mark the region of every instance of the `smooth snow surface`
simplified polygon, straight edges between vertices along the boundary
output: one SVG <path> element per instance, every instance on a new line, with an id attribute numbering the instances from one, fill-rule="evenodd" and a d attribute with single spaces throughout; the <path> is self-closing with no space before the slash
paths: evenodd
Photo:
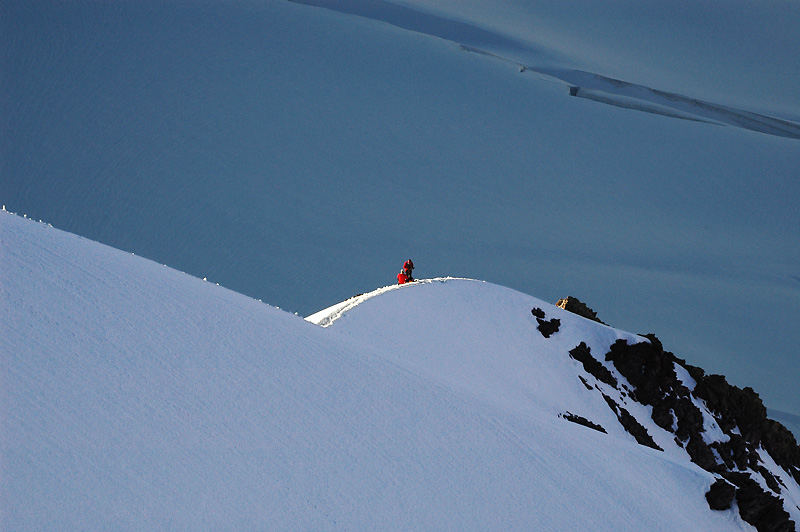
<path id="1" fill-rule="evenodd" d="M 327 328 L 154 262 L 0 211 L 0 299 L 2 412 L 0 431 L 2 528 L 9 530 L 63 529 L 480 530 L 747 530 L 735 511 L 710 512 L 703 496 L 713 478 L 680 455 L 641 447 L 620 430 L 578 379 L 576 363 L 564 352 L 581 338 L 600 351 L 620 337 L 639 342 L 638 337 L 573 316 L 524 294 L 488 283 L 466 280 L 419 283 L 381 293 L 353 307 Z M 562 330 L 547 341 L 539 334 L 529 313 L 532 305 L 562 319 Z M 606 435 L 565 421 L 557 415 L 567 410 L 589 417 L 609 428 Z"/>

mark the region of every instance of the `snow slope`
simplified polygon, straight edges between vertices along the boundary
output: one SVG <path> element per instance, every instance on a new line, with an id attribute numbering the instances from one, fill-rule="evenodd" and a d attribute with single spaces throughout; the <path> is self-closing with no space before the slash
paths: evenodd
<path id="1" fill-rule="evenodd" d="M 602 3 L 578 1 L 565 4 L 556 0 L 500 0 L 490 3 L 480 0 L 397 0 L 399 4 L 431 16 L 439 16 L 502 34 L 507 42 L 521 41 L 537 51 L 557 51 L 560 55 L 553 61 L 563 67 L 590 72 L 729 106 L 742 107 L 795 121 L 800 120 L 800 110 L 796 96 L 800 89 L 800 60 L 793 51 L 800 41 L 796 30 L 800 17 L 800 6 L 791 0 L 752 3 L 746 0 L 710 0 L 700 3 L 689 0 L 632 2 L 625 0 L 610 0 Z M 350 0 L 351 5 L 369 3 Z M 323 0 L 314 3 L 335 4 Z"/>
<path id="2" fill-rule="evenodd" d="M 404 258 L 413 257 L 423 277 L 456 276 L 484 279 L 553 301 L 571 294 L 591 303 L 609 323 L 632 331 L 654 331 L 692 362 L 760 390 L 771 408 L 800 415 L 800 396 L 796 392 L 800 304 L 799 141 L 739 127 L 734 118 L 798 122 L 800 10 L 795 0 L 554 1 L 550 0 L 256 1 L 208 2 L 1 0 L 0 9 L 0 200 L 10 208 L 83 236 L 141 255 L 304 315 L 391 281 Z"/>
<path id="3" fill-rule="evenodd" d="M 521 70 L 569 86 L 571 95 L 625 108 L 678 118 L 732 126 L 800 140 L 800 125 L 794 112 L 781 119 L 781 111 L 772 110 L 772 116 L 715 102 L 714 98 L 731 98 L 731 85 L 715 91 L 707 86 L 700 90 L 709 100 L 674 92 L 695 87 L 696 80 L 686 72 L 686 64 L 672 65 L 667 76 L 653 76 L 653 56 L 648 54 L 646 63 L 640 56 L 627 75 L 640 80 L 652 77 L 675 88 L 671 91 L 663 87 L 648 87 L 623 79 L 609 77 L 612 72 L 626 71 L 617 64 L 609 64 L 600 57 L 565 45 L 566 35 L 581 27 L 580 17 L 573 13 L 565 16 L 561 3 L 541 1 L 536 6 L 499 2 L 509 10 L 498 17 L 498 11 L 462 3 L 449 5 L 423 0 L 405 2 L 419 5 L 422 9 L 414 9 L 390 2 L 369 0 L 292 0 L 300 3 L 316 6 L 383 22 L 409 30 L 460 44 L 463 50 L 517 65 Z M 788 29 L 787 10 L 800 19 L 800 11 L 788 5 L 778 9 L 772 6 L 756 10 L 746 4 L 727 2 L 717 15 L 727 22 L 756 14 L 768 20 L 771 31 L 781 27 Z M 630 28 L 621 28 L 614 15 L 631 7 L 625 2 L 609 2 L 603 6 L 603 17 L 592 17 L 593 30 L 608 38 L 608 33 L 623 33 Z M 653 41 L 675 36 L 674 28 L 680 24 L 679 20 L 662 20 L 658 24 L 659 28 L 669 27 L 669 36 L 655 35 L 651 28 L 647 36 L 648 44 L 667 56 L 674 55 L 677 43 L 654 45 Z M 773 106 L 777 103 L 788 106 L 796 103 L 791 85 L 784 84 L 768 85 L 762 71 L 760 89 L 783 95 L 782 102 L 769 101 Z M 704 43 L 712 48 L 711 56 L 727 56 L 739 37 L 729 33 L 722 39 L 708 39 Z M 559 15 L 543 32 L 541 27 L 533 30 L 530 26 L 542 26 L 541 14 L 552 10 Z M 751 72 L 768 70 L 761 61 L 745 67 Z M 758 106 L 764 94 L 753 94 L 750 106 Z M 572 66 L 581 62 L 592 71 L 579 70 Z M 663 55 L 655 65 L 670 64 Z M 621 54 L 618 47 L 610 56 L 619 59 Z M 642 11 L 643 19 L 652 14 L 645 7 Z M 680 16 L 676 10 L 671 10 L 670 17 Z M 504 14 L 505 25 L 497 24 Z"/>
<path id="4" fill-rule="evenodd" d="M 703 496 L 713 478 L 676 453 L 654 451 L 634 443 L 588 395 L 564 349 L 581 337 L 600 350 L 616 338 L 639 338 L 568 314 L 513 290 L 470 280 L 438 280 L 385 291 L 344 312 L 328 329 L 173 269 L 2 211 L 0 215 L 0 375 L 2 386 L 0 509 L 3 529 L 440 529 L 747 530 L 735 511 L 710 512 Z M 539 304 L 562 319 L 562 331 L 546 341 L 530 322 L 529 306 Z M 608 435 L 560 419 L 566 409 L 608 423 Z"/>

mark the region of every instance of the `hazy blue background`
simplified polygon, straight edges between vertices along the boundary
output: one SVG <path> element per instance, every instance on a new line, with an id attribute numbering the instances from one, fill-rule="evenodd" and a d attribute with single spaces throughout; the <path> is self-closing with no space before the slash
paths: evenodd
<path id="1" fill-rule="evenodd" d="M 729 127 L 666 118 L 568 97 L 567 86 L 552 79 L 521 74 L 515 64 L 463 51 L 456 43 L 359 17 L 287 2 L 0 2 L 0 200 L 7 208 L 219 283 L 287 310 L 308 314 L 358 293 L 393 282 L 404 259 L 413 257 L 420 277 L 455 275 L 489 280 L 549 300 L 572 294 L 588 302 L 605 322 L 636 332 L 655 332 L 670 350 L 709 371 L 725 373 L 734 384 L 753 386 L 772 408 L 799 413 L 797 344 L 800 339 L 800 208 L 800 141 Z M 663 10 L 663 2 L 609 2 L 604 12 L 588 0 L 564 10 L 551 2 L 439 3 L 439 10 L 411 19 L 507 57 L 548 67 L 576 68 L 790 120 L 798 120 L 798 7 L 791 3 L 675 3 L 675 10 Z M 433 1 L 403 2 L 404 6 L 429 9 Z M 377 2 L 378 14 L 391 15 L 391 5 Z"/>

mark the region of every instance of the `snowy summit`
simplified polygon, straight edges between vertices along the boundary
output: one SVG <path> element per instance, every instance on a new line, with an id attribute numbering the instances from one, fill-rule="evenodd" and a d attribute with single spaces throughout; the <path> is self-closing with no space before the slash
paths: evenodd
<path id="1" fill-rule="evenodd" d="M 0 220 L 0 323 L 2 327 L 2 529 L 184 529 L 577 530 L 792 530 L 800 520 L 800 450 L 789 432 L 764 417 L 763 406 L 753 390 L 739 390 L 664 351 L 657 339 L 623 332 L 508 288 L 469 279 L 429 279 L 364 294 L 304 319 L 162 265 L 2 211 Z"/>

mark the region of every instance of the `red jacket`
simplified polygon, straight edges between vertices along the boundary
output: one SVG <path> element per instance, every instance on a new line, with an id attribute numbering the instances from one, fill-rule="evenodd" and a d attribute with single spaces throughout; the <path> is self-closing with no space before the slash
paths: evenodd
<path id="1" fill-rule="evenodd" d="M 404 271 L 399 272 L 397 277 L 398 281 L 398 284 L 404 284 L 408 282 L 415 280 L 411 277 L 412 276 Z"/>

